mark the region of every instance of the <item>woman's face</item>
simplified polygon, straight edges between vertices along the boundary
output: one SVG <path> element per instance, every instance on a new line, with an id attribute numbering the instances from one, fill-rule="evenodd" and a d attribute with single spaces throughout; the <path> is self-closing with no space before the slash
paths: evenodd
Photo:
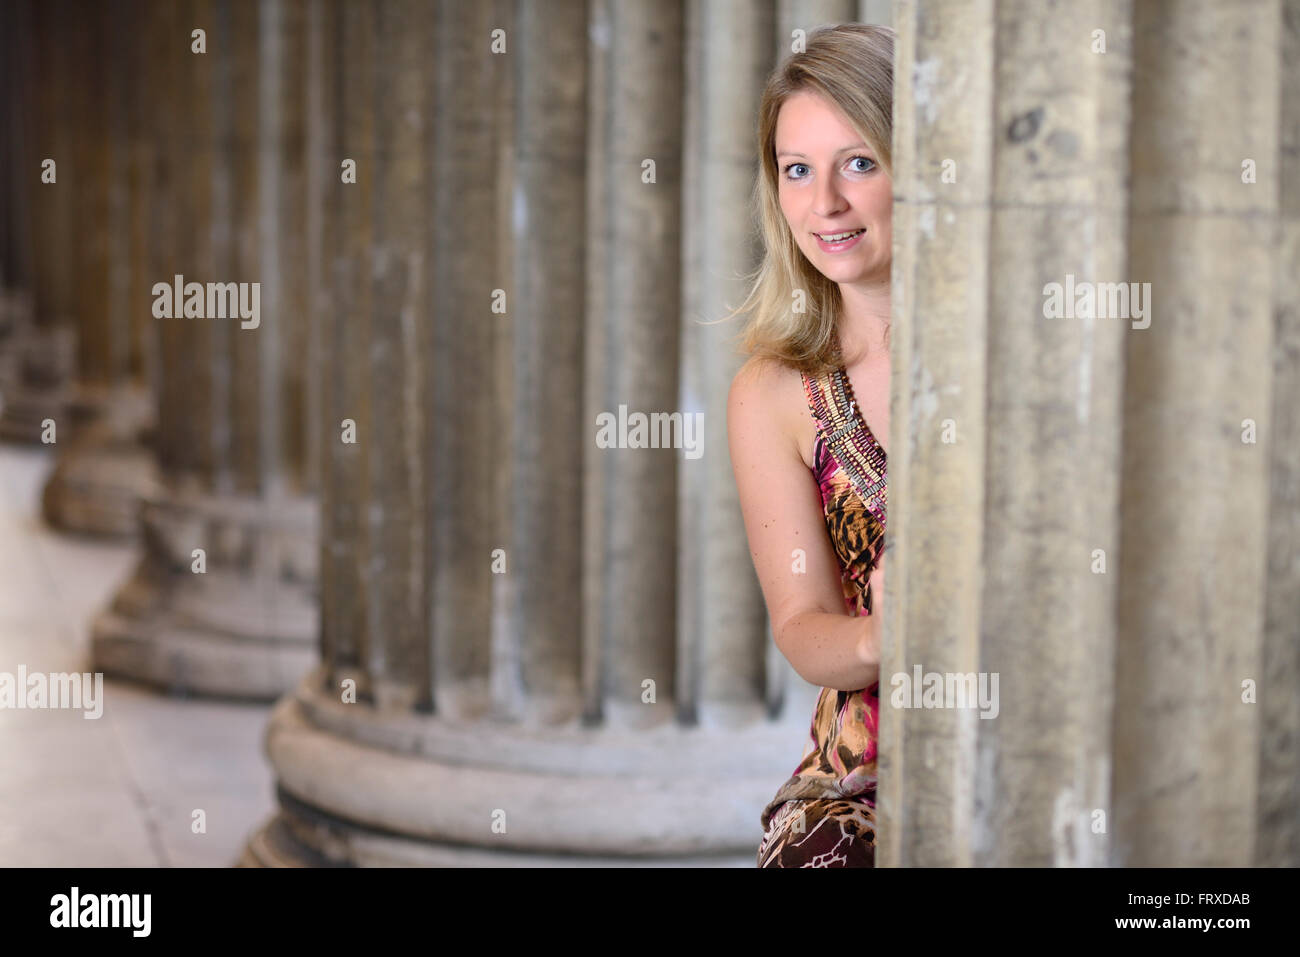
<path id="1" fill-rule="evenodd" d="M 891 256 L 892 182 L 876 161 L 876 156 L 846 122 L 836 108 L 820 94 L 800 92 L 787 97 L 778 114 L 775 139 L 780 206 L 799 247 L 810 262 L 829 279 L 841 284 L 889 282 Z M 857 233 L 845 239 L 837 234 Z"/>

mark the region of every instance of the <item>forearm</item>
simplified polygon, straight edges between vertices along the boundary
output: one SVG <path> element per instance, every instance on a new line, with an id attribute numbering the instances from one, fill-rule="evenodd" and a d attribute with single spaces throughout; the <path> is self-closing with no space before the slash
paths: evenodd
<path id="1" fill-rule="evenodd" d="M 869 615 L 860 617 L 819 612 L 808 612 L 793 616 L 785 623 L 776 639 L 778 647 L 800 676 L 812 684 L 844 691 L 853 691 L 868 687 L 877 680 L 879 673 L 879 615 Z M 871 635 L 871 647 L 878 650 L 870 664 L 864 663 L 859 657 L 857 648 L 865 633 Z"/>

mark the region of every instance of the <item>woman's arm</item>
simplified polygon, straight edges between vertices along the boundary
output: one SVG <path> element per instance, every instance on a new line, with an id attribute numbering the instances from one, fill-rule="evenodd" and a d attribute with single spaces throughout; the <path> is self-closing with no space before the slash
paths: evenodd
<path id="1" fill-rule="evenodd" d="M 879 615 L 856 617 L 846 613 L 838 563 L 826 531 L 818 487 L 799 454 L 795 437 L 798 425 L 785 410 L 801 408 L 803 386 L 797 373 L 769 360 L 751 359 L 736 375 L 729 391 L 727 416 L 729 447 L 751 554 L 769 614 L 777 647 L 801 676 L 814 685 L 849 691 L 865 688 L 877 680 L 879 665 Z M 795 549 L 804 550 L 803 570 L 796 570 Z M 874 601 L 882 594 L 873 587 Z"/>

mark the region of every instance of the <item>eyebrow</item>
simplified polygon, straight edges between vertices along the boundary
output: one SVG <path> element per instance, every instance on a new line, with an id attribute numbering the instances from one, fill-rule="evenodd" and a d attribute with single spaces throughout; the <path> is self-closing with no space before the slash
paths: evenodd
<path id="1" fill-rule="evenodd" d="M 857 150 L 861 149 L 865 150 L 870 148 L 864 143 L 860 143 L 840 148 L 834 155 L 838 155 L 853 150 Z M 783 151 L 778 151 L 777 156 L 793 156 L 807 159 L 806 155 L 798 152 L 785 150 Z"/>

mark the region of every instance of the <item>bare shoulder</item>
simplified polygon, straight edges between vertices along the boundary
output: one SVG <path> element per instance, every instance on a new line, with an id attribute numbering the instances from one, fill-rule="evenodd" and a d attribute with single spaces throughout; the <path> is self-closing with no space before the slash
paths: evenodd
<path id="1" fill-rule="evenodd" d="M 803 395 L 802 378 L 797 370 L 777 360 L 751 359 L 735 374 L 728 397 L 727 423 L 730 457 L 749 547 L 778 646 L 789 657 L 786 623 L 804 611 L 844 615 L 844 600 L 838 564 L 827 530 L 817 483 L 806 465 L 815 429 Z M 806 567 L 792 573 L 793 548 L 805 552 Z"/>
<path id="2" fill-rule="evenodd" d="M 734 438 L 758 431 L 764 433 L 766 441 L 778 440 L 805 460 L 807 456 L 799 451 L 804 443 L 800 441 L 805 405 L 802 379 L 797 369 L 777 359 L 757 356 L 748 359 L 733 377 L 727 403 L 728 429 Z"/>
<path id="3" fill-rule="evenodd" d="M 798 371 L 785 363 L 769 357 L 757 356 L 748 359 L 733 377 L 728 399 L 729 407 L 737 408 L 744 405 L 757 406 L 770 415 L 779 415 L 785 425 L 793 418 L 791 412 L 799 408 L 791 401 L 802 396 L 802 381 Z"/>

